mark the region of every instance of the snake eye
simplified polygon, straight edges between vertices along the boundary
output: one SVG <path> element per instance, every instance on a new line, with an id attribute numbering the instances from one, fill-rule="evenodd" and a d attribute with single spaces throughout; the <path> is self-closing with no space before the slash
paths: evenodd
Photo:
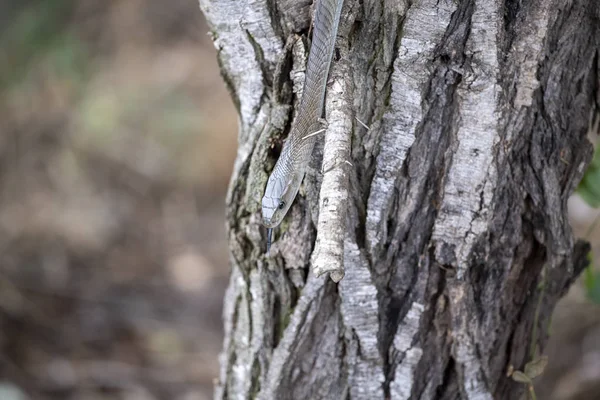
<path id="1" fill-rule="evenodd" d="M 285 206 L 285 202 L 283 201 L 281 201 L 278 206 L 278 207 L 281 211 Z"/>

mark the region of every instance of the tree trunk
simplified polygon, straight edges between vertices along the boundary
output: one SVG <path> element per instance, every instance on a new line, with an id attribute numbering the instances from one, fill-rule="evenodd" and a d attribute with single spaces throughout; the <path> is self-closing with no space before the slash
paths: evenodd
<path id="1" fill-rule="evenodd" d="M 593 149 L 586 137 L 591 114 L 598 108 L 600 13 L 596 0 L 346 0 L 326 100 L 327 133 L 315 151 L 313 166 L 325 172 L 307 175 L 299 196 L 277 233 L 269 256 L 266 252 L 265 230 L 260 224 L 260 203 L 265 184 L 292 121 L 302 83 L 311 15 L 311 0 L 199 0 L 218 50 L 222 73 L 239 112 L 239 148 L 226 204 L 232 271 L 224 307 L 225 341 L 215 399 L 518 399 L 528 388 L 510 378 L 510 370 L 521 370 L 544 346 L 554 305 L 586 264 L 587 244 L 574 241 L 567 218 L 566 202 L 585 170 Z M 321 258 L 314 249 L 324 249 L 327 238 L 344 251 L 338 260 L 346 273 L 339 285 L 324 276 L 317 278 L 310 270 Z M 333 184 L 320 184 L 333 176 Z"/>

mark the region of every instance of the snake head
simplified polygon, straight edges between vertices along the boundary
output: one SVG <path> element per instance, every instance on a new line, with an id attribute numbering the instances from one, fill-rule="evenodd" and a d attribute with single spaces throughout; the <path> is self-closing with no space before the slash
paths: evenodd
<path id="1" fill-rule="evenodd" d="M 295 174 L 287 174 L 291 176 L 286 177 L 285 174 L 279 174 L 277 166 L 268 180 L 264 195 L 262 199 L 262 209 L 263 225 L 269 228 L 273 228 L 279 225 L 289 210 L 298 191 L 303 175 Z"/>

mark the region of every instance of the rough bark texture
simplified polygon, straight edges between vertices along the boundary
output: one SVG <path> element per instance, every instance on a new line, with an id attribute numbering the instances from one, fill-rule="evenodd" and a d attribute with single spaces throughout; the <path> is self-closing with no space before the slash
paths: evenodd
<path id="1" fill-rule="evenodd" d="M 331 256 L 344 261 L 345 277 L 338 285 L 309 271 L 319 223 L 319 211 L 328 205 L 319 174 L 311 174 L 280 229 L 270 255 L 265 255 L 265 231 L 260 224 L 260 202 L 265 183 L 293 118 L 301 84 L 310 18 L 310 0 L 199 0 L 209 22 L 224 77 L 240 113 L 239 150 L 229 191 L 227 216 L 232 268 L 230 285 L 225 298 L 225 339 L 216 399 L 518 399 L 526 389 L 506 375 L 510 368 L 520 369 L 545 342 L 553 307 L 584 265 L 587 247 L 573 238 L 566 215 L 566 201 L 582 175 L 592 150 L 586 136 L 589 119 L 598 104 L 600 14 L 596 0 L 346 0 L 326 108 L 333 152 L 325 149 L 324 165 L 345 166 L 332 180 L 343 193 L 333 204 L 343 204 L 343 235 L 339 234 L 340 221 L 334 218 L 332 237 L 344 253 Z M 323 151 L 316 149 L 314 167 L 320 168 Z"/>

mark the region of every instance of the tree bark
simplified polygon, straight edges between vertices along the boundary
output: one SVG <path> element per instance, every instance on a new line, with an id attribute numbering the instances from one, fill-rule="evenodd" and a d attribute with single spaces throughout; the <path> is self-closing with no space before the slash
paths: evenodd
<path id="1" fill-rule="evenodd" d="M 284 223 L 278 229 L 270 255 L 265 254 L 265 230 L 260 224 L 260 201 L 268 177 L 292 121 L 301 90 L 311 15 L 311 0 L 199 0 L 210 26 L 223 76 L 239 112 L 239 148 L 227 200 L 227 221 L 232 269 L 224 307 L 225 341 L 215 399 L 518 399 L 528 388 L 508 377 L 511 369 L 520 370 L 544 347 L 554 305 L 586 264 L 587 244 L 573 240 L 565 204 L 582 176 L 593 149 L 586 136 L 591 115 L 599 108 L 600 13 L 597 0 L 346 0 L 326 99 L 327 133 L 314 155 L 314 167 L 326 166 L 321 174 L 309 174 Z M 313 254 L 317 237 L 329 237 L 343 252 L 327 262 L 342 263 L 346 275 L 338 285 L 309 271 L 320 258 Z M 320 181 L 332 178 L 336 190 Z M 323 225 L 319 214 L 334 221 Z M 328 198 L 339 195 L 333 208 Z"/>

